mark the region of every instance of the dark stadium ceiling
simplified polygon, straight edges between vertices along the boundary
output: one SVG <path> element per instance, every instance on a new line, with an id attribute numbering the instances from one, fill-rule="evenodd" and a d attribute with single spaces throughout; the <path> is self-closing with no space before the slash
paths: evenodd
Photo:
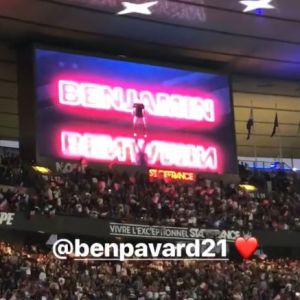
<path id="1" fill-rule="evenodd" d="M 1 0 L 0 5 L 0 138 L 19 139 L 19 124 L 17 100 L 17 81 L 16 50 L 23 50 L 23 45 L 33 42 L 38 42 L 59 47 L 90 51 L 96 54 L 106 53 L 147 59 L 161 63 L 172 63 L 212 69 L 232 75 L 237 151 L 240 156 L 254 156 L 277 157 L 279 152 L 279 145 L 282 144 L 282 156 L 300 158 L 299 132 L 300 90 L 300 0 L 271 0 L 275 8 L 244 13 L 245 6 L 238 0 L 131 0 L 131 3 L 139 4 L 147 2 L 159 1 L 149 8 L 151 15 L 135 14 L 116 15 L 125 8 L 121 0 Z M 251 108 L 254 108 L 255 132 L 251 141 L 246 140 L 246 124 Z M 276 137 L 270 138 L 275 114 L 278 108 L 280 131 Z"/>
<path id="2" fill-rule="evenodd" d="M 237 0 L 158 0 L 158 3 L 151 7 L 151 15 L 134 14 L 116 15 L 125 8 L 121 0 L 4 0 L 0 6 L 0 38 L 19 44 L 30 41 L 37 41 L 69 47 L 96 49 L 107 51 L 114 49 L 116 54 L 124 54 L 130 56 L 153 57 L 161 60 L 207 67 L 232 74 L 238 74 L 233 77 L 234 90 L 241 91 L 300 96 L 300 26 L 300 0 L 272 0 L 275 9 L 269 9 L 243 13 L 244 6 Z M 140 4 L 148 1 L 135 0 L 130 2 Z M 295 80 L 292 82 L 286 82 L 281 80 Z"/>

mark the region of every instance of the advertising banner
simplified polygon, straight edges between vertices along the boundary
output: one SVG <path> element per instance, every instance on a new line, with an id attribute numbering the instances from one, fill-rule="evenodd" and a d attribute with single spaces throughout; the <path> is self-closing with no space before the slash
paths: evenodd
<path id="1" fill-rule="evenodd" d="M 122 240 L 134 240 L 138 241 L 149 240 L 192 241 L 196 239 L 226 239 L 229 243 L 233 243 L 237 237 L 241 236 L 246 238 L 252 236 L 256 237 L 259 242 L 260 247 L 281 247 L 279 248 L 289 247 L 300 248 L 300 232 L 290 231 L 257 231 L 255 230 L 251 232 L 247 231 L 230 229 L 225 230 L 196 227 L 184 227 L 158 226 L 124 223 L 110 222 L 104 219 L 84 218 L 65 216 L 57 216 L 51 217 L 38 214 L 29 219 L 24 213 L 12 213 L 2 212 L 0 215 L 0 230 L 9 230 L 31 232 L 41 232 L 49 234 L 55 234 L 70 235 L 78 237 L 83 236 L 96 238 L 100 241 L 105 240 L 110 241 L 117 237 L 122 237 Z"/>
<path id="2" fill-rule="evenodd" d="M 121 236 L 141 238 L 166 239 L 178 239 L 183 240 L 204 239 L 208 238 L 221 239 L 225 239 L 230 242 L 233 242 L 237 237 L 246 235 L 251 236 L 251 232 L 242 232 L 238 230 L 227 230 L 210 229 L 190 228 L 180 227 L 158 226 L 141 225 L 135 224 L 130 224 L 110 223 L 110 235 L 115 236 Z"/>
<path id="3" fill-rule="evenodd" d="M 196 179 L 196 174 L 193 172 L 171 171 L 173 170 L 152 169 L 148 169 L 148 176 L 150 181 L 160 180 L 164 180 L 168 182 L 173 181 L 190 182 L 194 182 Z"/>

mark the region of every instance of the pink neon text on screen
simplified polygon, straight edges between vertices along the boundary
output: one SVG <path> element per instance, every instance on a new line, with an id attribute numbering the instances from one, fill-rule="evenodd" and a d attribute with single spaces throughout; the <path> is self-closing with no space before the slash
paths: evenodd
<path id="1" fill-rule="evenodd" d="M 65 157 L 82 157 L 101 161 L 136 164 L 139 150 L 134 139 L 129 137 L 125 137 L 119 136 L 113 137 L 107 134 L 82 133 L 71 131 L 63 131 L 60 132 L 61 153 Z M 148 158 L 147 165 L 152 166 L 158 166 L 184 168 L 203 170 L 208 169 L 214 171 L 218 171 L 218 155 L 216 147 L 212 146 L 205 147 L 200 145 L 192 144 L 186 144 L 156 140 L 153 140 L 145 144 L 145 152 Z M 139 148 L 146 141 L 139 139 Z"/>
<path id="2" fill-rule="evenodd" d="M 212 99 L 193 96 L 180 95 L 177 93 L 172 94 L 164 92 L 160 92 L 154 93 L 148 90 L 138 90 L 132 87 L 126 88 L 119 86 L 102 85 L 93 83 L 79 82 L 67 80 L 58 80 L 59 102 L 61 104 L 75 107 L 78 106 L 103 110 L 113 110 L 128 113 L 132 112 L 133 103 L 141 101 L 145 105 L 147 113 L 153 116 L 174 118 L 213 123 L 215 122 L 215 103 Z"/>

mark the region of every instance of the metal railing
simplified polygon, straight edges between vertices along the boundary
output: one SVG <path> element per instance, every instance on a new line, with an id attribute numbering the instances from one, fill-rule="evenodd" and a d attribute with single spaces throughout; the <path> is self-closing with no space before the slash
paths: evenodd
<path id="1" fill-rule="evenodd" d="M 253 170 L 272 171 L 283 171 L 292 172 L 294 171 L 292 167 L 290 167 L 287 163 L 283 162 L 275 161 L 271 162 L 269 161 L 259 161 L 261 160 L 256 161 L 250 160 L 240 160 L 239 163 L 241 163 L 246 164 L 248 169 Z"/>

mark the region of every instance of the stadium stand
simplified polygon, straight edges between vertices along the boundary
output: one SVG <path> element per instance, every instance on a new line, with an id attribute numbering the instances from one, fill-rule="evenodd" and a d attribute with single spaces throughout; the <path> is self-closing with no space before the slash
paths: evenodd
<path id="1" fill-rule="evenodd" d="M 252 194 L 233 184 L 227 186 L 200 177 L 194 184 L 168 183 L 162 181 L 148 182 L 145 176 L 130 176 L 126 173 L 121 174 L 96 171 L 91 169 L 75 171 L 69 174 L 57 174 L 53 176 L 36 175 L 31 180 L 26 168 L 21 168 L 19 157 L 10 157 L 2 158 L 2 166 L 0 170 L 0 184 L 25 186 L 24 181 L 33 182 L 33 191 L 20 188 L 13 191 L 9 190 L 0 192 L 0 210 L 12 212 L 21 211 L 32 217 L 37 213 L 54 216 L 54 214 L 107 219 L 119 221 L 129 221 L 135 223 L 175 226 L 199 226 L 203 228 L 232 229 L 251 230 L 255 229 L 274 230 L 300 230 L 300 197 L 293 189 L 294 178 L 281 172 L 268 175 L 264 173 L 249 174 L 249 182 L 258 185 L 263 193 Z M 272 182 L 273 190 L 269 195 L 265 188 L 268 181 Z"/>
<path id="2" fill-rule="evenodd" d="M 253 260 L 242 263 L 232 262 L 165 262 L 161 261 L 149 262 L 91 262 L 77 262 L 71 259 L 60 261 L 37 246 L 25 247 L 18 247 L 5 243 L 0 243 L 0 261 L 1 265 L 0 272 L 0 299 L 51 299 L 55 300 L 62 299 L 78 299 L 82 300 L 93 299 L 113 299 L 117 300 L 134 299 L 142 300 L 151 299 L 169 300 L 176 299 L 188 300 L 199 299 L 234 300 L 300 299 L 300 267 L 299 262 L 291 259 L 265 260 Z"/>

